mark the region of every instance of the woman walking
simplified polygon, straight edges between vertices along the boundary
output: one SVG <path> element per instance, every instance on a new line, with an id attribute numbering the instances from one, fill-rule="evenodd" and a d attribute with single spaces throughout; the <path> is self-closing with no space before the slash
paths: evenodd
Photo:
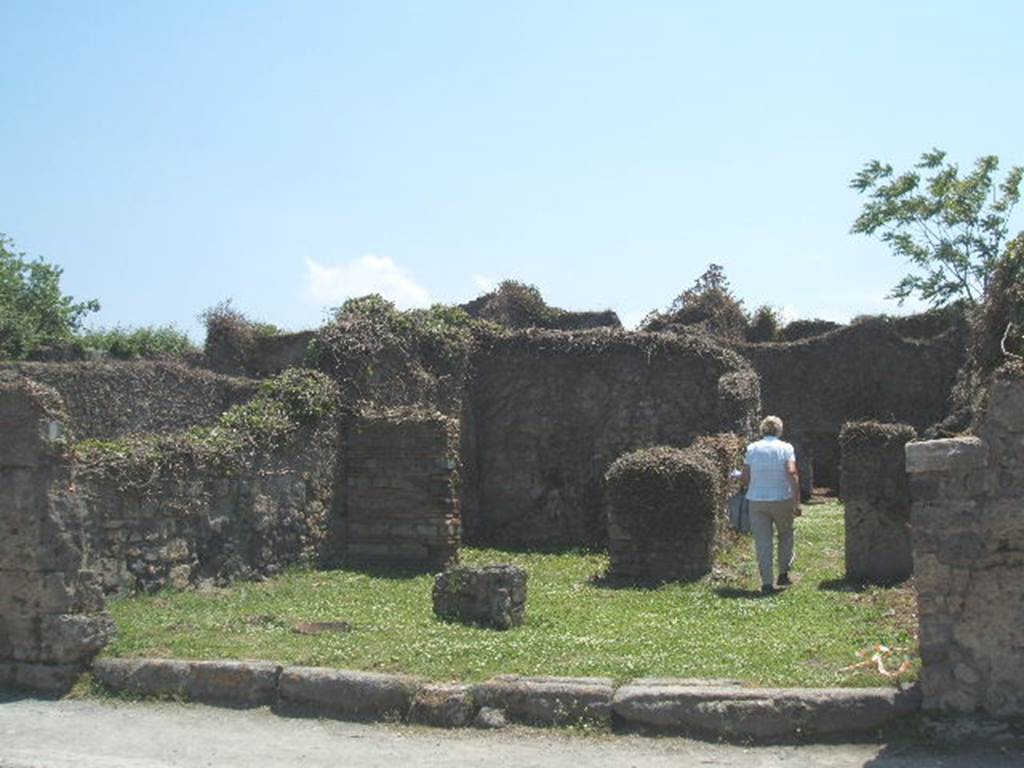
<path id="1" fill-rule="evenodd" d="M 773 526 L 778 536 L 779 587 L 791 584 L 789 574 L 794 558 L 794 518 L 800 515 L 800 485 L 793 446 L 781 440 L 783 421 L 775 416 L 767 416 L 760 423 L 761 439 L 747 446 L 741 481 L 747 488 L 746 497 L 749 503 L 750 524 L 755 543 L 758 566 L 762 584 L 761 593 L 772 594 L 775 590 L 773 575 Z"/>

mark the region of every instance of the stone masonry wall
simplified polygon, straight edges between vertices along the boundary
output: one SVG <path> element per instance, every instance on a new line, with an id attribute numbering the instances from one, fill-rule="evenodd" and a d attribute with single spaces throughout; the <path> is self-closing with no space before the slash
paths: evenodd
<path id="1" fill-rule="evenodd" d="M 907 444 L 906 459 L 910 481 L 913 552 L 919 611 L 924 707 L 1014 717 L 1024 716 L 1024 375 L 1005 372 L 995 377 L 977 436 Z"/>
<path id="2" fill-rule="evenodd" d="M 839 438 L 842 451 L 842 495 L 845 512 L 845 572 L 848 579 L 876 583 L 895 583 L 908 578 L 913 572 L 910 524 L 910 500 L 905 461 L 905 444 L 916 437 L 916 431 L 908 425 L 871 422 L 851 422 L 844 426 Z"/>
<path id="3" fill-rule="evenodd" d="M 907 423 L 921 432 L 948 415 L 951 389 L 966 355 L 966 334 L 958 324 L 935 336 L 914 337 L 908 324 L 877 319 L 840 328 L 824 335 L 788 343 L 744 344 L 736 350 L 750 362 L 761 378 L 762 412 L 780 416 L 785 422 L 785 439 L 793 443 L 799 456 L 812 456 L 815 483 L 836 488 L 839 482 L 840 460 L 838 436 L 844 422 L 863 420 Z"/>
<path id="4" fill-rule="evenodd" d="M 34 363 L 0 363 L 0 380 L 12 381 L 27 377 L 52 388 L 61 396 L 76 440 L 95 439 L 109 440 L 131 434 L 181 430 L 214 422 L 227 408 L 252 398 L 257 382 L 220 375 L 175 363 L 133 361 L 125 362 Z"/>
<path id="5" fill-rule="evenodd" d="M 333 423 L 299 434 L 289 448 L 259 456 L 243 472 L 224 472 L 194 467 L 181 472 L 157 472 L 144 483 L 126 482 L 122 475 L 106 466 L 80 467 L 76 475 L 77 496 L 84 508 L 85 558 L 105 592 L 152 591 L 169 586 L 183 588 L 204 581 L 222 585 L 233 579 L 267 576 L 293 565 L 315 565 L 329 556 L 329 519 L 333 502 L 335 462 L 338 456 L 337 429 Z"/>
<path id="6" fill-rule="evenodd" d="M 93 574 L 83 567 L 82 508 L 74 498 L 65 413 L 59 396 L 51 389 L 23 380 L 0 383 L 0 420 L 5 438 L 0 443 L 0 689 L 23 688 L 58 693 L 66 691 L 92 656 L 107 643 L 114 631 L 113 622 L 104 610 L 104 600 Z"/>
<path id="7" fill-rule="evenodd" d="M 727 432 L 750 435 L 759 414 L 758 380 L 744 360 L 706 337 L 650 333 L 526 331 L 500 335 L 483 344 L 474 361 L 466 424 L 471 431 L 462 444 L 468 485 L 463 496 L 467 541 L 505 546 L 557 547 L 602 544 L 607 537 L 604 474 L 616 458 L 631 450 L 654 445 L 687 446 L 699 435 Z"/>
<path id="8" fill-rule="evenodd" d="M 461 540 L 461 523 L 458 493 L 458 421 L 439 413 L 410 408 L 356 414 L 346 430 L 346 438 L 343 551 L 346 563 L 438 569 L 456 561 Z"/>

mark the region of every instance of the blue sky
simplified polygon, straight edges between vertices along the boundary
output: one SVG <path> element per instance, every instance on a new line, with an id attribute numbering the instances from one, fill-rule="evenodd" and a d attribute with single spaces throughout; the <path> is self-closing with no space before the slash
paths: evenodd
<path id="1" fill-rule="evenodd" d="M 65 2 L 0 0 L 0 227 L 21 249 L 63 265 L 65 290 L 103 305 L 93 325 L 175 323 L 198 337 L 197 313 L 225 298 L 254 317 L 290 328 L 312 327 L 346 296 L 378 289 L 406 306 L 467 300 L 507 276 L 536 284 L 551 303 L 576 309 L 613 307 L 629 322 L 667 303 L 713 262 L 720 263 L 747 306 L 772 303 L 793 316 L 845 319 L 863 312 L 900 311 L 883 297 L 906 269 L 881 244 L 847 233 L 862 201 L 846 184 L 865 161 L 877 157 L 904 168 L 934 145 L 967 167 L 979 154 L 1000 154 L 1004 168 L 1024 162 L 1020 42 L 1024 5 L 1017 2 L 528 2 Z"/>

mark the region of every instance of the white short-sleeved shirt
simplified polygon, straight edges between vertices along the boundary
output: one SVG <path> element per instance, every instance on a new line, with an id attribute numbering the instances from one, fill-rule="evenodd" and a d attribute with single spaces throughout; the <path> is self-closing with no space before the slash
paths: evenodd
<path id="1" fill-rule="evenodd" d="M 788 467 L 790 461 L 795 461 L 795 452 L 792 445 L 774 436 L 765 436 L 760 440 L 749 445 L 747 449 L 744 463 L 750 467 L 750 484 L 745 497 L 751 501 L 779 501 L 793 499 L 793 493 L 789 478 Z"/>

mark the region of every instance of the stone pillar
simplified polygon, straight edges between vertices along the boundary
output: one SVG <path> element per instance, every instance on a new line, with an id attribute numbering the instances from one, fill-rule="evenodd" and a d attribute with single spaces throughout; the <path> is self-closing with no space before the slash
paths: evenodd
<path id="1" fill-rule="evenodd" d="M 458 495 L 458 429 L 456 420 L 438 413 L 412 409 L 393 409 L 381 412 L 368 412 L 355 416 L 348 428 L 345 447 L 344 560 L 348 563 L 421 568 L 436 570 L 456 561 L 461 540 L 461 525 Z"/>
<path id="2" fill-rule="evenodd" d="M 62 692 L 71 686 L 83 667 L 114 633 L 113 622 L 104 610 L 102 593 L 91 572 L 82 569 L 81 524 L 82 507 L 74 496 L 62 404 L 57 393 L 26 380 L 0 383 L 0 418 L 5 438 L 0 444 L 0 687 Z"/>
<path id="3" fill-rule="evenodd" d="M 698 438 L 693 446 L 683 449 L 664 446 L 638 450 L 624 455 L 615 461 L 606 474 L 609 508 L 608 531 L 610 562 L 609 577 L 639 582 L 687 581 L 699 579 L 711 570 L 715 552 L 724 531 L 727 481 L 730 470 L 738 465 L 742 444 L 734 435 Z"/>
<path id="4" fill-rule="evenodd" d="M 919 635 L 925 708 L 1013 717 L 1024 715 L 1024 378 L 1007 376 L 993 381 L 987 409 L 976 436 L 907 444 L 906 461 L 910 481 L 912 534 L 920 623 Z"/>
<path id="5" fill-rule="evenodd" d="M 909 577 L 913 571 L 910 528 L 910 497 L 905 465 L 905 445 L 917 436 L 915 430 L 906 424 L 885 424 L 870 421 L 846 423 L 840 435 L 842 497 L 845 509 L 845 569 L 847 579 L 873 583 L 896 583 Z"/>

